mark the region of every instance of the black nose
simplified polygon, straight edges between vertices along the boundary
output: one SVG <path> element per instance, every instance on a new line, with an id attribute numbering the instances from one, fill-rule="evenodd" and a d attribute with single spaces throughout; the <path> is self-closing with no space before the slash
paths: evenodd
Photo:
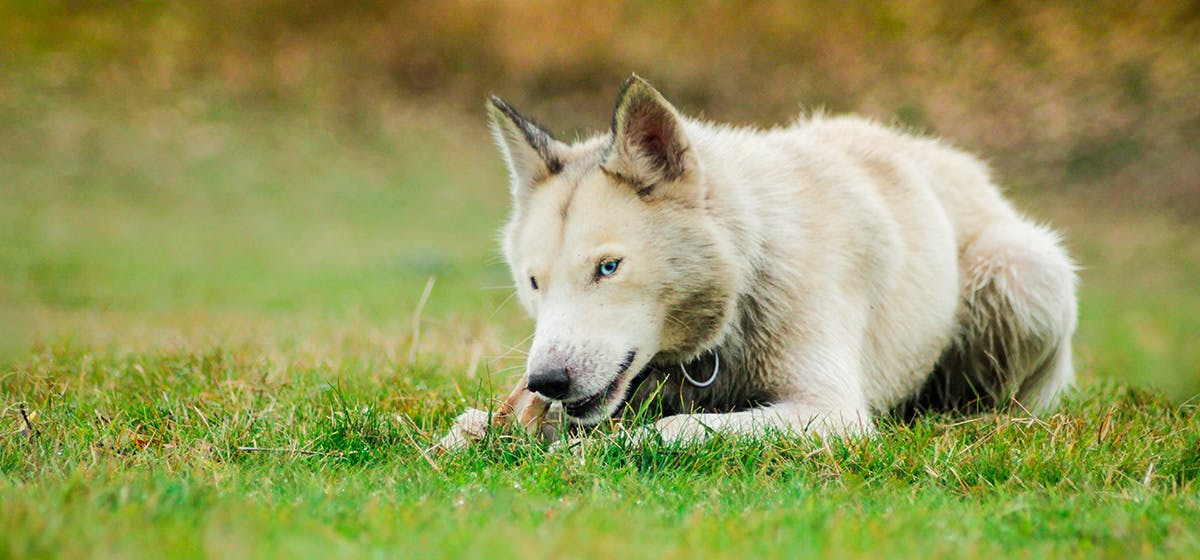
<path id="1" fill-rule="evenodd" d="M 553 400 L 561 400 L 567 395 L 569 388 L 569 379 L 566 367 L 551 367 L 538 370 L 530 374 L 527 385 L 529 389 Z"/>

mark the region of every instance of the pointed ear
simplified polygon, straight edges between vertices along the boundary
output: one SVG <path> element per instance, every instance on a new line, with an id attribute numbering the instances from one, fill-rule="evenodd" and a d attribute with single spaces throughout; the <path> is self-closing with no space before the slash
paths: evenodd
<path id="1" fill-rule="evenodd" d="M 565 151 L 566 146 L 557 140 L 547 131 L 535 122 L 521 115 L 507 103 L 498 97 L 492 96 L 488 104 L 491 128 L 496 141 L 504 157 L 510 172 L 514 195 L 527 188 L 561 171 L 563 166 L 561 156 Z"/>
<path id="2" fill-rule="evenodd" d="M 609 172 L 617 174 L 638 189 L 639 195 L 646 196 L 656 185 L 677 181 L 684 178 L 696 169 L 695 159 L 682 126 L 682 120 L 676 109 L 652 86 L 636 75 L 628 79 L 623 85 L 613 117 L 613 147 L 605 166 Z"/>

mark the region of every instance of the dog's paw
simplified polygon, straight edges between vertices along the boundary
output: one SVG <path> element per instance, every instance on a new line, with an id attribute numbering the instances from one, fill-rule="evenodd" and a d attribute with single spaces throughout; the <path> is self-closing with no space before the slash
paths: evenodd
<path id="1" fill-rule="evenodd" d="M 681 414 L 663 418 L 654 423 L 653 432 L 663 443 L 676 445 L 687 444 L 698 444 L 708 440 L 712 433 L 712 429 L 707 426 L 695 415 Z"/>
<path id="2" fill-rule="evenodd" d="M 469 409 L 458 416 L 449 432 L 439 440 L 437 447 L 446 451 L 463 449 L 483 439 L 489 426 L 489 414 L 483 410 L 475 409 Z"/>
<path id="3" fill-rule="evenodd" d="M 552 440 L 547 447 L 548 453 L 570 453 L 579 449 L 584 442 L 584 438 L 578 436 L 566 438 L 556 435 L 556 439 Z"/>

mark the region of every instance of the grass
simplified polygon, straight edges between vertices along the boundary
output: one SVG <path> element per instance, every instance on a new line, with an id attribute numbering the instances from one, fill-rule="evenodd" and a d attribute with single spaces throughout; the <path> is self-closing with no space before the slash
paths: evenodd
<path id="1" fill-rule="evenodd" d="M 1114 385 L 1093 385 L 1067 403 L 1070 412 L 1039 421 L 1010 417 L 926 418 L 909 426 L 888 425 L 871 441 L 717 441 L 695 450 L 629 446 L 617 438 L 597 438 L 579 447 L 551 451 L 521 438 L 498 438 L 460 455 L 425 457 L 420 452 L 463 401 L 446 395 L 444 375 L 424 367 L 378 368 L 353 358 L 283 376 L 271 376 L 271 358 L 246 349 L 208 355 L 170 352 L 113 359 L 63 351 L 44 354 L 23 381 L 5 384 L 30 397 L 35 437 L 11 436 L 0 456 L 4 548 L 11 557 L 151 556 L 487 556 L 792 556 L 808 552 L 854 556 L 995 554 L 1104 555 L 1157 552 L 1186 556 L 1200 547 L 1194 521 L 1200 510 L 1195 490 L 1200 470 L 1200 417 L 1194 406 L 1180 408 L 1151 393 Z"/>
<path id="2" fill-rule="evenodd" d="M 426 456 L 423 451 L 465 406 L 486 404 L 514 379 L 529 324 L 508 300 L 508 275 L 491 240 L 508 204 L 502 169 L 479 123 L 385 104 L 367 119 L 313 107 L 273 109 L 183 98 L 141 105 L 10 91 L 0 100 L 0 493 L 0 557 L 581 557 L 1010 556 L 1195 556 L 1200 550 L 1200 415 L 1190 397 L 1200 391 L 1200 298 L 1193 284 L 1200 270 L 1198 230 L 1168 217 L 1080 206 L 1071 200 L 1021 191 L 1026 207 L 1063 228 L 1083 267 L 1081 322 L 1077 345 L 1081 386 L 1056 416 L 927 417 L 908 425 L 888 423 L 869 441 L 717 440 L 696 449 L 632 445 L 615 435 L 599 436 L 576 447 L 550 450 L 519 437 L 500 437 L 458 455 Z M 431 278 L 436 279 L 425 306 L 418 305 Z"/>

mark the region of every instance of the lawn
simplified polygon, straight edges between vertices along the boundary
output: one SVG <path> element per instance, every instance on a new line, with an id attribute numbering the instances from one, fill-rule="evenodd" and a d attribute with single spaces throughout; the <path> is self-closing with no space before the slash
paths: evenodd
<path id="1" fill-rule="evenodd" d="M 1014 194 L 1033 215 L 1058 225 L 1081 264 L 1081 321 L 1076 350 L 1081 385 L 1057 415 L 1036 419 L 1019 416 L 927 417 L 907 425 L 886 421 L 874 440 L 716 440 L 695 449 L 633 444 L 603 432 L 577 446 L 550 450 L 520 437 L 498 437 L 458 455 L 424 453 L 465 406 L 488 406 L 517 376 L 530 324 L 510 300 L 509 278 L 493 239 L 508 205 L 504 172 L 479 118 L 386 103 L 366 120 L 318 106 L 216 102 L 205 96 L 133 103 L 10 91 L 0 116 L 0 557 L 639 557 L 956 556 L 1195 557 L 1200 554 L 1200 420 L 1194 395 L 1200 392 L 1200 289 L 1200 229 L 1168 216 L 1087 206 L 1022 187 Z"/>

